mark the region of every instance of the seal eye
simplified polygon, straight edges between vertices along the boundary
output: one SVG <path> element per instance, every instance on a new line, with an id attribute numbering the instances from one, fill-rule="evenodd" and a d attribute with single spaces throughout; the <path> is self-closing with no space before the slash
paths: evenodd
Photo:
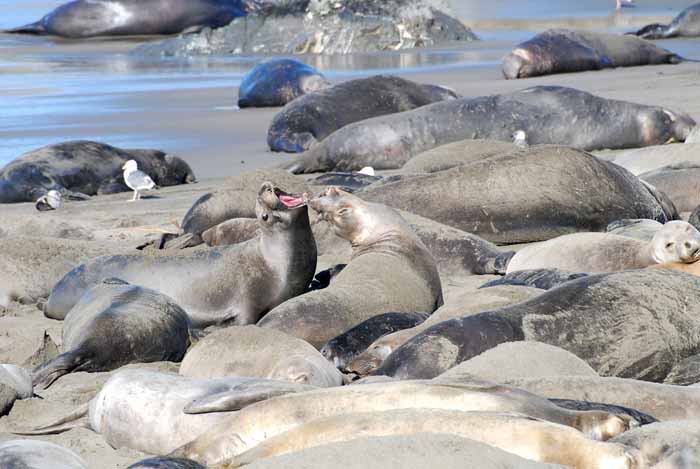
<path id="1" fill-rule="evenodd" d="M 666 248 L 668 249 L 672 247 L 674 243 L 672 242 L 670 242 L 666 244 Z"/>
<path id="2" fill-rule="evenodd" d="M 269 215 L 267 213 L 263 213 L 261 217 L 263 221 L 267 221 L 269 219 Z"/>

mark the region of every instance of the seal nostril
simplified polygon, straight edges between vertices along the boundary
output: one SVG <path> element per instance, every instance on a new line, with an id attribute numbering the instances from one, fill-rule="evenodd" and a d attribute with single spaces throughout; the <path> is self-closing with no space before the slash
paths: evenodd
<path id="1" fill-rule="evenodd" d="M 691 243 L 686 241 L 684 244 L 684 245 L 686 249 L 690 249 L 691 247 Z"/>

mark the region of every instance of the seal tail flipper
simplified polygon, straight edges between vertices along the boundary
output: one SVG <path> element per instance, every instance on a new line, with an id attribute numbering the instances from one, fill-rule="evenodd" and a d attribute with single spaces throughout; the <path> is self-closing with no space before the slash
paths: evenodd
<path id="1" fill-rule="evenodd" d="M 70 373 L 76 369 L 81 365 L 80 359 L 74 351 L 70 351 L 57 356 L 34 369 L 32 375 L 33 385 L 35 389 L 40 390 L 46 389 L 60 377 Z"/>
<path id="2" fill-rule="evenodd" d="M 197 414 L 236 411 L 258 402 L 284 395 L 314 389 L 309 386 L 305 386 L 295 387 L 291 382 L 289 386 L 254 386 L 248 389 L 235 389 L 197 399 L 188 404 L 182 411 L 187 414 Z"/>
<path id="3" fill-rule="evenodd" d="M 76 410 L 52 423 L 45 425 L 32 428 L 32 429 L 11 431 L 11 433 L 18 435 L 46 435 L 62 433 L 75 428 L 84 428 L 93 429 L 91 428 L 88 418 L 89 407 L 90 401 L 78 407 Z"/>
<path id="4" fill-rule="evenodd" d="M 13 34 L 25 34 L 40 35 L 47 34 L 46 30 L 44 26 L 41 21 L 39 21 L 15 28 L 10 29 L 0 30 L 0 32 L 4 33 Z"/>

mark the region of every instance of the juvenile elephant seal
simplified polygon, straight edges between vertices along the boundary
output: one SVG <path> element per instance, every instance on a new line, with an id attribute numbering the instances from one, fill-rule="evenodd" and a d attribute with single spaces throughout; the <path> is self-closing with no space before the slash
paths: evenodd
<path id="1" fill-rule="evenodd" d="M 321 196 L 309 200 L 309 206 L 330 223 L 337 235 L 353 245 L 353 256 L 350 262 L 333 280 L 328 288 L 311 292 L 285 302 L 268 313 L 257 325 L 277 329 L 305 340 L 318 348 L 331 339 L 375 315 L 390 312 L 432 312 L 443 304 L 441 283 L 434 258 L 401 216 L 393 210 L 383 205 L 367 203 L 355 196 L 330 186 Z"/>
<path id="2" fill-rule="evenodd" d="M 414 327 L 426 320 L 430 316 L 426 313 L 385 313 L 370 318 L 327 342 L 320 350 L 321 354 L 330 361 L 338 368 L 342 370 L 358 355 L 380 337 L 393 332 Z"/>
<path id="3" fill-rule="evenodd" d="M 539 34 L 533 38 L 516 46 L 510 54 L 503 59 L 502 71 L 506 79 L 525 78 L 544 75 L 644 65 L 673 64 L 681 62 L 682 58 L 647 41 L 631 36 L 578 30 L 552 29 Z"/>
<path id="4" fill-rule="evenodd" d="M 688 7 L 676 16 L 669 25 L 657 24 L 650 24 L 633 33 L 645 39 L 662 39 L 676 37 L 695 37 L 700 36 L 700 3 Z"/>
<path id="5" fill-rule="evenodd" d="M 309 223 L 307 207 L 301 197 L 286 193 L 270 182 L 264 182 L 258 191 L 256 209 L 260 232 L 259 236 L 241 244 L 203 251 L 152 256 L 140 255 L 129 255 L 102 257 L 82 265 L 69 272 L 53 289 L 44 311 L 50 318 L 62 318 L 75 304 L 86 290 L 105 278 L 114 277 L 161 292 L 175 300 L 188 314 L 194 327 L 204 327 L 211 324 L 234 323 L 240 325 L 255 323 L 262 315 L 279 304 L 304 292 L 312 279 L 316 268 L 316 247 Z"/>
<path id="6" fill-rule="evenodd" d="M 33 396 L 32 377 L 28 371 L 18 366 L 10 364 L 0 364 L 0 416 L 6 415 L 11 409 L 16 400 L 21 399 L 29 398 Z"/>
<path id="7" fill-rule="evenodd" d="M 700 259 L 700 232 L 686 221 L 670 221 L 662 226 L 649 243 L 628 237 L 605 233 L 578 233 L 562 236 L 534 245 L 528 246 L 516 253 L 507 265 L 507 273 L 523 270 L 555 268 L 571 272 L 600 273 L 642 268 L 661 263 L 675 262 L 692 263 Z"/>
<path id="8" fill-rule="evenodd" d="M 308 390 L 313 387 L 257 378 L 235 377 L 205 380 L 188 378 L 173 374 L 134 369 L 123 369 L 112 375 L 95 397 L 67 416 L 52 423 L 29 430 L 13 432 L 18 434 L 35 435 L 62 433 L 73 428 L 84 427 L 99 433 L 109 445 L 115 448 L 125 447 L 152 454 L 166 454 L 195 438 L 216 423 L 224 420 L 227 414 L 220 411 L 221 402 L 225 402 L 227 410 L 238 410 L 254 402 L 279 394 L 279 391 Z M 184 412 L 190 408 L 193 412 Z"/>
<path id="9" fill-rule="evenodd" d="M 660 107 L 607 99 L 577 89 L 555 86 L 538 86 L 508 94 L 454 100 L 436 103 L 410 111 L 360 121 L 340 129 L 287 165 L 293 173 L 308 173 L 324 171 L 353 171 L 369 165 L 376 169 L 398 169 L 415 156 L 439 146 L 467 139 L 488 139 L 512 142 L 512 132 L 519 130 L 525 131 L 529 145 L 552 144 L 571 146 L 582 150 L 628 148 L 664 144 L 671 140 L 684 141 L 695 124 L 694 120 L 685 114 Z M 571 122 L 578 122 L 576 126 L 567 125 Z"/>
<path id="10" fill-rule="evenodd" d="M 629 428 L 630 420 L 602 412 L 576 412 L 559 407 L 540 397 L 514 388 L 483 383 L 461 384 L 454 383 L 446 384 L 421 381 L 392 382 L 340 387 L 286 395 L 259 403 L 231 414 L 190 443 L 175 451 L 173 455 L 187 457 L 208 465 L 223 464 L 264 441 L 317 419 L 368 412 L 397 411 L 403 409 L 431 409 L 461 411 L 517 412 L 525 415 L 576 428 L 591 438 L 606 440 Z"/>
<path id="11" fill-rule="evenodd" d="M 158 186 L 168 186 L 195 182 L 196 178 L 188 164 L 178 157 L 156 150 L 125 150 L 102 143 L 87 141 L 70 141 L 40 148 L 24 154 L 7 165 L 0 172 L 0 203 L 33 202 L 53 189 L 73 197 L 75 192 L 80 196 L 129 191 L 123 180 L 122 167 L 128 160 L 135 160 L 140 168 L 152 177 Z"/>
<path id="12" fill-rule="evenodd" d="M 611 221 L 623 218 L 648 218 L 664 222 L 676 218 L 678 214 L 667 212 L 645 185 L 623 168 L 573 148 L 554 146 L 535 146 L 526 150 L 430 174 L 416 176 L 392 182 L 380 182 L 366 189 L 360 194 L 363 199 L 410 211 L 497 243 L 519 243 L 539 241 L 578 231 L 603 231 Z"/>
<path id="13" fill-rule="evenodd" d="M 443 87 L 419 84 L 399 77 L 379 75 L 366 78 L 352 80 L 338 84 L 332 87 L 306 94 L 288 105 L 275 116 L 268 131 L 267 141 L 272 151 L 301 152 L 309 148 L 317 141 L 321 141 L 337 130 L 352 123 L 378 116 L 411 110 L 432 103 L 458 97 L 455 93 Z"/>
<path id="14" fill-rule="evenodd" d="M 10 441 L 0 442 L 0 467 L 10 469 L 88 469 L 87 464 L 77 455 L 68 449 L 53 443 L 43 441 L 31 440 L 8 440 Z"/>
<path id="15" fill-rule="evenodd" d="M 239 376 L 258 377 L 323 387 L 338 386 L 342 384 L 342 374 L 313 347 L 304 341 L 280 331 L 260 328 L 256 326 L 230 327 L 212 333 L 201 340 L 188 351 L 182 363 L 179 373 L 184 376 L 196 378 L 216 378 L 228 376 Z"/>
<path id="16" fill-rule="evenodd" d="M 664 193 L 672 202 L 677 209 L 681 212 L 692 211 L 700 202 L 700 163 L 687 162 L 678 164 L 671 165 L 652 171 L 643 173 L 639 175 L 640 179 L 652 185 L 658 190 Z"/>
<path id="17" fill-rule="evenodd" d="M 35 23 L 4 31 L 10 33 L 52 35 L 70 38 L 83 38 L 99 36 L 162 35 L 176 34 L 186 31 L 196 31 L 205 27 L 216 28 L 228 24 L 235 18 L 246 14 L 244 2 L 239 0 L 79 0 L 74 0 L 60 6 Z"/>
<path id="18" fill-rule="evenodd" d="M 206 469 L 206 467 L 194 461 L 186 459 L 180 458 L 156 457 L 142 460 L 129 466 L 127 469 Z"/>
<path id="19" fill-rule="evenodd" d="M 329 83 L 322 74 L 315 69 L 297 60 L 285 58 L 267 60 L 257 65 L 242 79 L 239 89 L 238 107 L 242 108 L 251 107 L 263 107 L 282 106 L 302 95 L 329 87 Z"/>
<path id="20" fill-rule="evenodd" d="M 88 290 L 66 316 L 63 328 L 63 347 L 64 353 L 38 367 L 33 371 L 33 381 L 36 388 L 42 391 L 63 375 L 76 371 L 96 372 L 113 370 L 130 363 L 169 361 L 180 362 L 190 344 L 189 328 L 190 322 L 186 312 L 171 299 L 156 291 L 127 283 L 117 279 L 108 279 Z"/>
<path id="21" fill-rule="evenodd" d="M 402 409 L 379 412 L 354 413 L 315 420 L 270 438 L 253 448 L 234 458 L 228 467 L 240 467 L 262 459 L 331 443 L 350 441 L 359 437 L 428 434 L 439 433 L 458 436 L 490 445 L 530 460 L 576 467 L 598 467 L 626 469 L 640 467 L 641 460 L 638 454 L 622 445 L 596 441 L 585 437 L 582 433 L 572 428 L 513 413 L 465 412 L 454 410 L 422 409 Z"/>
<path id="22" fill-rule="evenodd" d="M 662 382 L 677 363 L 697 353 L 696 343 L 700 338 L 700 301 L 696 302 L 695 297 L 700 297 L 700 278 L 660 269 L 640 269 L 608 274 L 591 275 L 567 282 L 526 302 L 468 317 L 442 322 L 417 335 L 394 351 L 375 373 L 403 379 L 432 377 L 497 345 L 494 341 L 530 340 L 550 344 L 567 350 L 585 361 L 602 376 L 615 376 Z M 590 399 L 601 403 L 606 400 Z"/>

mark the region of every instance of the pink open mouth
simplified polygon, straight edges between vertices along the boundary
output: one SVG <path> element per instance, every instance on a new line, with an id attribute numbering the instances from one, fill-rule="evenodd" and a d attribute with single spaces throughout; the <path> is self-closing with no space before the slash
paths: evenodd
<path id="1" fill-rule="evenodd" d="M 291 208 L 295 208 L 305 204 L 306 200 L 302 197 L 298 197 L 287 195 L 279 195 L 279 199 L 286 207 Z"/>

